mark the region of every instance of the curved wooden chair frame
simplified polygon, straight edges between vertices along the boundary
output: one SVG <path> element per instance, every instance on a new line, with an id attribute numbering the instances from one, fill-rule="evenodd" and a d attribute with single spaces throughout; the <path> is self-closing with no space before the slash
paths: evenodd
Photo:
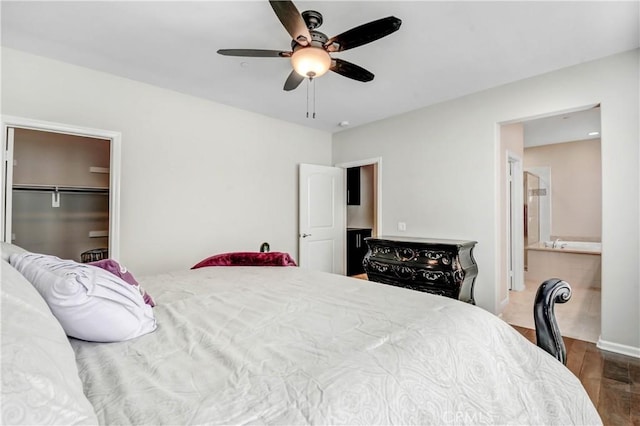
<path id="1" fill-rule="evenodd" d="M 566 365 L 566 348 L 559 329 L 555 316 L 554 307 L 555 303 L 566 303 L 571 297 L 571 288 L 568 283 L 560 279 L 553 278 L 545 281 L 541 284 L 537 291 L 534 304 L 534 319 L 537 345 Z"/>

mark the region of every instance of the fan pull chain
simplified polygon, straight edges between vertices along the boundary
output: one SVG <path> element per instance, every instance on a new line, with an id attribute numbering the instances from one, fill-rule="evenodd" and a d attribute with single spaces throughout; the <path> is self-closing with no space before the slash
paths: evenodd
<path id="1" fill-rule="evenodd" d="M 315 119 L 316 117 L 315 94 L 315 79 L 314 79 L 310 77 L 307 80 L 307 87 L 306 91 L 307 91 L 306 105 L 307 109 L 306 114 L 306 118 L 309 118 L 309 106 L 310 102 L 309 95 L 310 86 L 312 86 L 311 88 L 312 92 L 311 97 L 312 95 L 312 108 L 313 106 L 312 114 L 312 118 Z"/>
<path id="2" fill-rule="evenodd" d="M 312 89 L 313 89 L 313 114 L 312 116 L 314 120 L 316 117 L 316 87 L 315 80 L 314 78 L 311 82 L 313 85 Z"/>
<path id="3" fill-rule="evenodd" d="M 306 89 L 306 118 L 309 118 L 309 85 L 310 79 L 307 80 Z"/>

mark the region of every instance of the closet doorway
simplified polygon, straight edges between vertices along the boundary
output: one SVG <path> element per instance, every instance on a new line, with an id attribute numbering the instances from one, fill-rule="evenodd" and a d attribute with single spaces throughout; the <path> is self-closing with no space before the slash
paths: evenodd
<path id="1" fill-rule="evenodd" d="M 345 253 L 346 275 L 366 279 L 362 262 L 368 250 L 365 240 L 368 236 L 375 237 L 380 235 L 382 227 L 381 202 L 381 175 L 382 157 L 363 160 L 335 165 L 346 170 L 346 209 L 345 213 L 346 221 L 346 240 Z"/>
<path id="2" fill-rule="evenodd" d="M 3 145 L 6 153 L 2 175 L 2 241 L 13 243 L 33 252 L 49 254 L 78 261 L 118 257 L 119 247 L 118 229 L 119 171 L 119 134 L 98 130 L 73 128 L 49 123 L 25 124 L 22 120 L 3 121 Z"/>

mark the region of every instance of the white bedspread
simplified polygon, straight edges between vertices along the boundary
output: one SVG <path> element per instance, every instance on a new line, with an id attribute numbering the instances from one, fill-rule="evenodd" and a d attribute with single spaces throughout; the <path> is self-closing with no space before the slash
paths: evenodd
<path id="1" fill-rule="evenodd" d="M 601 420 L 578 379 L 556 359 L 527 341 L 502 320 L 480 309 L 451 299 L 375 283 L 291 267 L 210 267 L 196 270 L 139 279 L 158 304 L 155 310 L 158 328 L 154 333 L 123 343 L 91 343 L 72 340 L 85 390 L 102 424 L 462 424 L 599 424 Z"/>

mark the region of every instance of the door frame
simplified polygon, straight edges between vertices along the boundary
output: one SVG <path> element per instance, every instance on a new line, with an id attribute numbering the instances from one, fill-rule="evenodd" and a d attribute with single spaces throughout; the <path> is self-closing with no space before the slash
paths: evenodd
<path id="1" fill-rule="evenodd" d="M 8 115 L 1 115 L 0 120 L 2 128 L 2 160 L 0 168 L 0 187 L 2 208 L 0 208 L 0 224 L 2 232 L 0 238 L 4 242 L 11 242 L 11 236 L 6 233 L 5 197 L 7 192 L 6 183 L 4 178 L 5 174 L 7 155 L 7 137 L 9 128 L 17 128 L 65 134 L 110 140 L 110 172 L 109 217 L 109 256 L 114 259 L 119 259 L 120 249 L 120 185 L 121 163 L 121 132 L 77 126 Z"/>
<path id="2" fill-rule="evenodd" d="M 507 240 L 507 290 L 523 291 L 525 289 L 524 280 L 524 214 L 523 159 L 512 151 L 508 150 L 506 152 L 507 170 L 511 170 L 511 176 L 507 179 L 505 191 L 507 192 L 506 214 L 507 222 L 506 236 Z M 506 306 L 507 301 L 501 302 Z"/>
<path id="3" fill-rule="evenodd" d="M 347 168 L 374 165 L 374 206 L 375 210 L 374 215 L 374 224 L 375 228 L 372 233 L 372 237 L 374 237 L 382 235 L 382 157 L 376 157 L 365 159 L 335 164 L 335 167 L 339 167 L 345 169 L 345 174 Z M 346 225 L 347 207 L 345 202 L 345 208 L 344 212 L 345 216 L 345 234 L 346 232 Z M 344 254 L 345 256 L 344 262 L 346 266 L 346 238 L 345 240 Z M 345 192 L 346 190 L 346 178 L 345 180 Z"/>

